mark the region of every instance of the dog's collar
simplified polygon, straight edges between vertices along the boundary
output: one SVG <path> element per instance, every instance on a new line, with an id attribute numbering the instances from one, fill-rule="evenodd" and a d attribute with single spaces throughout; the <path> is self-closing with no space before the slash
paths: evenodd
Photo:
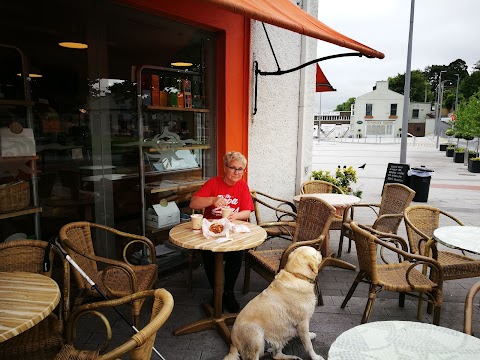
<path id="1" fill-rule="evenodd" d="M 307 281 L 312 284 L 314 284 L 316 283 L 316 279 L 312 279 L 302 274 L 290 272 L 288 271 L 286 271 L 293 275 L 299 279 Z"/>

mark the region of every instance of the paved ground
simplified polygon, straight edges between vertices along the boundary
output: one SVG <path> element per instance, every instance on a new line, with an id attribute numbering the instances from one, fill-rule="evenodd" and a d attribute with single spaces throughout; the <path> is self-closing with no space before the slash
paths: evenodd
<path id="1" fill-rule="evenodd" d="M 229 349 L 214 330 L 176 337 L 172 333 L 174 328 L 204 316 L 199 304 L 210 300 L 211 294 L 201 266 L 194 271 L 193 292 L 189 294 L 186 285 L 187 275 L 185 271 L 161 278 L 158 284 L 171 292 L 175 300 L 174 311 L 164 326 L 158 333 L 155 346 L 167 360 L 191 360 L 222 359 Z M 407 150 L 407 163 L 413 167 L 423 165 L 434 170 L 427 204 L 441 208 L 463 220 L 466 225 L 479 225 L 480 205 L 480 174 L 469 173 L 463 164 L 456 164 L 442 152 L 435 148 L 435 139 L 419 138 L 414 143 L 410 138 Z M 335 170 L 338 165 L 351 165 L 357 169 L 359 179 L 354 188 L 363 189 L 363 201 L 379 203 L 386 169 L 389 162 L 399 163 L 400 154 L 400 143 L 374 143 L 375 139 L 362 140 L 361 142 L 314 141 L 313 158 L 313 170 Z M 355 272 L 333 268 L 326 268 L 320 275 L 325 305 L 317 307 L 311 322 L 311 331 L 317 332 L 317 339 L 313 342 L 317 352 L 326 358 L 330 345 L 338 335 L 360 323 L 366 300 L 367 288 L 366 284 L 361 284 L 345 309 L 341 309 L 340 305 L 355 277 Z M 444 304 L 442 310 L 441 326 L 463 331 L 463 311 L 465 296 L 472 284 L 480 279 L 472 279 L 449 281 L 444 286 Z M 416 321 L 417 302 L 408 299 L 405 308 L 399 308 L 396 295 L 384 291 L 379 297 L 374 306 L 370 321 L 395 320 Z M 236 294 L 242 306 L 267 286 L 265 281 L 252 272 L 252 292 L 242 296 L 243 272 L 237 282 Z M 304 359 L 308 359 L 299 340 L 294 338 L 285 348 L 285 353 L 294 354 Z M 95 325 L 91 324 L 87 332 L 79 334 L 80 342 L 91 345 L 99 339 Z M 341 256 L 345 260 L 357 265 L 356 253 L 352 251 Z M 338 231 L 331 233 L 331 250 L 338 248 Z M 475 314 L 477 319 L 476 330 L 480 335 L 480 308 L 477 303 Z M 432 317 L 426 314 L 421 322 L 431 323 Z M 129 330 L 119 320 L 115 327 Z M 405 236 L 405 230 L 402 222 L 399 234 Z M 365 169 L 358 169 L 361 164 L 366 164 Z M 363 217 L 362 221 L 368 223 L 368 219 Z M 144 309 L 148 309 L 148 305 L 144 305 Z M 263 359 L 271 359 L 267 355 Z"/>

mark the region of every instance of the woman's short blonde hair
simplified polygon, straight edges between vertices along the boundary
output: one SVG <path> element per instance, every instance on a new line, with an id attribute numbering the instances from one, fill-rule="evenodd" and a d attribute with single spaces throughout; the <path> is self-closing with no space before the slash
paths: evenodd
<path id="1" fill-rule="evenodd" d="M 239 152 L 233 151 L 229 152 L 227 152 L 224 156 L 223 160 L 225 166 L 228 166 L 231 161 L 235 160 L 240 161 L 243 165 L 245 168 L 247 165 L 247 161 L 244 155 Z"/>

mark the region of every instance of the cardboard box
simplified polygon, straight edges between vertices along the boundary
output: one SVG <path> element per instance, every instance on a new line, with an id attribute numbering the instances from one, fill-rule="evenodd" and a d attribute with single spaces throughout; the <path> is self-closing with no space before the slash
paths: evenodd
<path id="1" fill-rule="evenodd" d="M 36 147 L 33 133 L 33 129 L 29 128 L 23 128 L 21 132 L 17 134 L 12 132 L 8 127 L 0 128 L 0 147 L 1 151 L 0 153 L 2 157 L 30 156 L 36 155 Z"/>
<path id="2" fill-rule="evenodd" d="M 145 215 L 145 222 L 147 226 L 158 228 L 171 227 L 180 223 L 180 212 L 178 207 L 175 202 L 168 202 L 166 207 L 159 204 L 155 204 L 150 208 L 146 210 Z"/>

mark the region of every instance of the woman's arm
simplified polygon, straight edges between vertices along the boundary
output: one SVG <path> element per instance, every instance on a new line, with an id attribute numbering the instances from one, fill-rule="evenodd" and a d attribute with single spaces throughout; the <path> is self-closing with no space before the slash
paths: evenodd
<path id="1" fill-rule="evenodd" d="M 228 216 L 229 221 L 236 220 L 240 220 L 247 221 L 249 220 L 251 211 L 249 210 L 243 210 L 239 212 L 232 212 L 229 217 Z"/>
<path id="2" fill-rule="evenodd" d="M 205 197 L 193 196 L 191 199 L 190 204 L 190 208 L 192 209 L 199 210 L 210 206 L 219 207 L 225 206 L 227 205 L 227 201 L 222 197 Z"/>

